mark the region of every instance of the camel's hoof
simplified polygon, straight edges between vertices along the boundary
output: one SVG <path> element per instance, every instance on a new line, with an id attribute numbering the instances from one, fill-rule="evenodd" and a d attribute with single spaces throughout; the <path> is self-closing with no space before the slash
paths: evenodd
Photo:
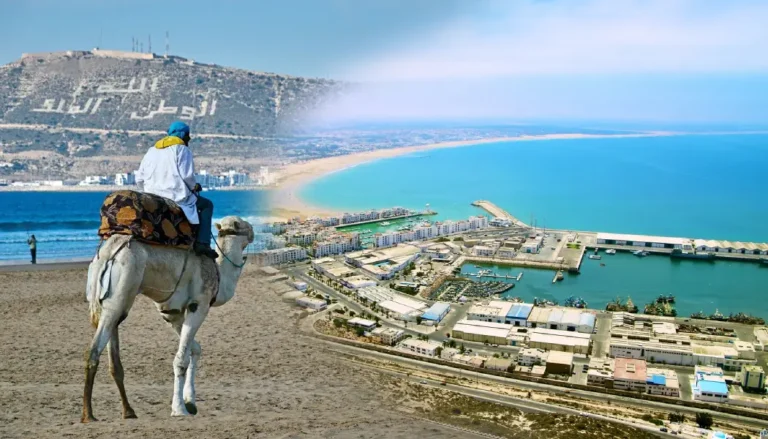
<path id="1" fill-rule="evenodd" d="M 194 402 L 185 402 L 185 407 L 191 416 L 192 415 L 196 415 L 198 411 Z"/>
<path id="2" fill-rule="evenodd" d="M 138 418 L 136 414 L 133 410 L 134 409 L 130 409 L 123 413 L 123 419 L 136 419 Z"/>
<path id="3" fill-rule="evenodd" d="M 172 411 L 171 417 L 182 417 L 189 416 L 189 413 L 185 410 L 179 410 L 177 411 Z"/>
<path id="4" fill-rule="evenodd" d="M 81 423 L 86 423 L 95 422 L 99 421 L 92 415 L 85 416 L 85 414 L 81 419 Z"/>

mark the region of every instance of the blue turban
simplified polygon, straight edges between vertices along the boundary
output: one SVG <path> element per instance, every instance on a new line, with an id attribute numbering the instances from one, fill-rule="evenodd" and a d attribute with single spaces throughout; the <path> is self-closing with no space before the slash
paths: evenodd
<path id="1" fill-rule="evenodd" d="M 184 122 L 176 121 L 171 124 L 168 130 L 168 135 L 171 136 L 177 137 L 181 139 L 188 139 L 190 135 L 190 129 L 188 125 Z"/>

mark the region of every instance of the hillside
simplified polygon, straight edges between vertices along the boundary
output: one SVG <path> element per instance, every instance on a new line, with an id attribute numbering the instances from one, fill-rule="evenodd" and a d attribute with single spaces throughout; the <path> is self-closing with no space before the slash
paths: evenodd
<path id="1" fill-rule="evenodd" d="M 274 143 L 264 139 L 287 134 L 305 114 L 342 89 L 342 84 L 334 81 L 255 72 L 198 63 L 179 57 L 165 57 L 143 53 L 95 50 L 91 51 L 75 51 L 24 55 L 16 62 L 0 67 L 0 152 L 31 159 L 30 151 L 55 152 L 60 157 L 132 156 L 143 153 L 148 145 L 174 120 L 184 120 L 192 125 L 199 154 L 216 156 L 226 149 L 228 155 L 251 157 L 264 154 Z"/>

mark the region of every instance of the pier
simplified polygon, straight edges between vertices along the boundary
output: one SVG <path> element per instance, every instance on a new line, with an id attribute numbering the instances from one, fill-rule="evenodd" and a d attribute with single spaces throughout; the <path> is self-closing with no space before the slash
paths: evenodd
<path id="1" fill-rule="evenodd" d="M 513 216 L 503 209 L 491 202 L 486 200 L 479 200 L 472 203 L 472 205 L 483 209 L 493 216 L 510 220 L 515 225 L 521 227 L 530 227 L 520 220 Z"/>

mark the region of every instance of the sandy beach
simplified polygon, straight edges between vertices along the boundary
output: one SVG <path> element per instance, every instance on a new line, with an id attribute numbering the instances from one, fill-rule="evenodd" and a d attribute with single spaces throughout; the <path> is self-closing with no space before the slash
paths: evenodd
<path id="1" fill-rule="evenodd" d="M 170 404 L 173 382 L 172 363 L 178 339 L 147 298 L 138 297 L 127 320 L 119 327 L 127 393 L 139 419 L 122 421 L 118 393 L 108 370 L 107 354 L 102 355 L 95 386 L 94 408 L 98 423 L 80 424 L 83 377 L 83 354 L 94 332 L 89 324 L 87 304 L 83 302 L 87 267 L 56 266 L 46 271 L 0 271 L 0 393 L 0 438 L 55 438 L 64 437 L 91 438 L 101 437 L 146 438 L 181 436 L 191 438 L 277 438 L 474 437 L 466 433 L 446 428 L 398 410 L 391 400 L 391 390 L 381 387 L 377 373 L 352 367 L 300 333 L 297 325 L 298 311 L 295 306 L 282 302 L 272 286 L 261 282 L 252 266 L 247 267 L 232 303 L 212 311 L 196 337 L 204 350 L 197 382 L 199 414 L 193 418 L 170 418 Z"/>
<path id="2" fill-rule="evenodd" d="M 653 137 L 673 135 L 667 132 L 652 132 L 646 133 L 605 135 L 601 134 L 552 134 L 532 136 L 526 135 L 515 137 L 503 137 L 438 143 L 389 149 L 381 149 L 346 155 L 330 157 L 292 164 L 285 167 L 280 171 L 280 177 L 277 189 L 273 191 L 271 200 L 272 206 L 272 216 L 287 219 L 298 216 L 304 218 L 308 216 L 327 216 L 340 213 L 326 207 L 317 206 L 308 201 L 301 198 L 299 194 L 303 186 L 321 177 L 368 162 L 436 149 L 466 147 L 491 143 L 575 139 L 645 137 Z"/>

